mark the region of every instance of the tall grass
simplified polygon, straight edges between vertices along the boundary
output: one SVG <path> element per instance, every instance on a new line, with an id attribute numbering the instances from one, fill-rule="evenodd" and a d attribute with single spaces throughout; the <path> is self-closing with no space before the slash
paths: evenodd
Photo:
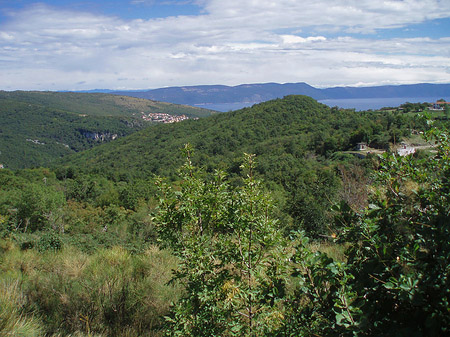
<path id="1" fill-rule="evenodd" d="M 164 316 L 168 313 L 170 303 L 176 301 L 181 291 L 179 287 L 166 285 L 171 277 L 171 269 L 176 267 L 176 260 L 168 251 L 162 251 L 155 247 L 148 248 L 143 254 L 132 255 L 124 249 L 119 247 L 97 251 L 92 254 L 86 254 L 73 247 L 64 248 L 59 251 L 50 251 L 40 252 L 36 249 L 21 250 L 16 246 L 7 244 L 3 240 L 1 244 L 5 249 L 0 250 L 0 299 L 9 305 L 1 307 L 2 320 L 9 330 L 14 329 L 36 328 L 36 334 L 30 333 L 23 336 L 127 336 L 131 337 L 144 336 L 159 336 Z M 38 313 L 40 321 L 31 315 L 26 316 L 22 313 Z M 0 329 L 0 335 L 9 336 Z M 8 302 L 9 297 L 17 299 Z M 18 332 L 13 336 L 22 336 Z"/>
<path id="2" fill-rule="evenodd" d="M 9 280 L 0 280 L 0 336 L 31 337 L 43 335 L 42 322 L 34 316 L 29 314 L 25 314 L 26 300 L 25 296 L 20 288 L 18 280 Z"/>
<path id="3" fill-rule="evenodd" d="M 345 245 L 327 241 L 324 241 L 320 242 L 314 242 L 310 243 L 309 248 L 314 252 L 318 251 L 327 255 L 331 258 L 336 261 L 343 262 L 347 261 L 346 260 L 345 252 L 347 248 Z"/>

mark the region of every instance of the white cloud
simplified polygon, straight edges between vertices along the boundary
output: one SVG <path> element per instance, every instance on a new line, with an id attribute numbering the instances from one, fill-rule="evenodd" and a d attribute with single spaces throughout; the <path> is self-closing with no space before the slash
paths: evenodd
<path id="1" fill-rule="evenodd" d="M 312 36 L 305 38 L 295 35 L 280 35 L 281 38 L 284 44 L 293 44 L 302 43 L 313 42 L 326 41 L 326 38 L 322 36 Z"/>
<path id="2" fill-rule="evenodd" d="M 173 85 L 216 84 L 235 84 L 255 82 L 296 82 L 303 81 L 319 86 L 385 83 L 450 82 L 450 38 L 382 39 L 345 36 L 350 32 L 365 32 L 406 25 L 450 14 L 450 2 L 431 0 L 404 0 L 375 2 L 371 0 L 277 0 L 202 0 L 204 14 L 197 16 L 182 16 L 148 20 L 124 20 L 119 18 L 52 8 L 42 5 L 33 6 L 15 14 L 8 22 L 0 25 L 0 89 L 152 88 Z M 339 37 L 327 36 L 328 32 L 341 32 Z M 320 31 L 317 35 L 305 32 Z"/>
<path id="3" fill-rule="evenodd" d="M 450 8 L 450 2 L 435 0 L 387 0 L 383 1 L 363 0 L 305 0 L 301 1 L 295 0 L 212 0 L 205 6 L 212 16 L 237 22 L 255 22 L 259 27 L 276 28 L 283 28 L 318 26 L 330 26 L 334 28 L 349 29 L 364 31 L 402 26 L 402 25 L 449 16 Z"/>

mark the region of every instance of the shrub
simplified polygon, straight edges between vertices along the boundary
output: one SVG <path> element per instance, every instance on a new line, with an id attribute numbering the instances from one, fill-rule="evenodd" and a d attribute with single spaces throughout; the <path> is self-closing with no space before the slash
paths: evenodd
<path id="1" fill-rule="evenodd" d="M 61 249 L 62 247 L 62 242 L 59 236 L 53 232 L 47 232 L 45 233 L 44 233 L 36 244 L 37 249 L 42 252 L 45 251 L 49 250 L 56 251 Z"/>

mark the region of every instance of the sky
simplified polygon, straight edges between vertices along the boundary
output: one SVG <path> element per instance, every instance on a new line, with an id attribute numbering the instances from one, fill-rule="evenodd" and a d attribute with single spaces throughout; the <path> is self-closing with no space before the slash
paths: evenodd
<path id="1" fill-rule="evenodd" d="M 151 89 L 172 86 L 207 85 L 211 84 L 236 85 L 247 83 L 288 83 L 305 82 L 315 87 L 392 85 L 422 83 L 450 83 L 450 0 L 122 0 L 105 1 L 101 0 L 0 0 L 0 90 L 78 90 L 101 89 L 126 90 Z"/>

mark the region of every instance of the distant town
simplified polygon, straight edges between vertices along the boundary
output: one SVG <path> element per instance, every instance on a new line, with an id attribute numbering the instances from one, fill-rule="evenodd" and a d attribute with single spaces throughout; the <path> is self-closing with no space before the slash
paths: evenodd
<path id="1" fill-rule="evenodd" d="M 184 115 L 172 115 L 165 113 L 149 113 L 141 112 L 141 118 L 146 121 L 152 122 L 165 123 L 172 123 L 181 122 L 181 121 L 190 119 L 188 116 Z M 199 118 L 191 118 L 196 120 Z"/>

